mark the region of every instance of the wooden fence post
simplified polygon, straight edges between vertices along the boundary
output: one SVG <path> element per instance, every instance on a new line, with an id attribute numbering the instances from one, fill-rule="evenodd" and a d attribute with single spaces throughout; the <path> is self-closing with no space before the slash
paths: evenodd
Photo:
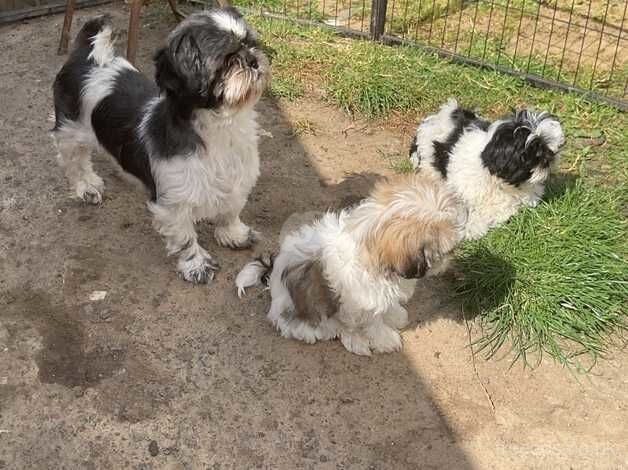
<path id="1" fill-rule="evenodd" d="M 371 9 L 370 36 L 372 40 L 379 41 L 381 37 L 384 33 L 385 28 L 387 5 L 387 0 L 372 0 Z"/>

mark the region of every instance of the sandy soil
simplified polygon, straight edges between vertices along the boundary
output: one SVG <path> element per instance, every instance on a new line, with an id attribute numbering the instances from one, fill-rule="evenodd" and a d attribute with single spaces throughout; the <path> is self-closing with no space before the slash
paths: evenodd
<path id="1" fill-rule="evenodd" d="M 121 179 L 106 160 L 98 157 L 96 167 L 107 183 L 105 202 L 97 208 L 70 199 L 68 186 L 56 162 L 48 134 L 52 79 L 63 59 L 55 54 L 61 17 L 55 16 L 0 29 L 0 110 L 0 385 L 0 468 L 20 469 L 81 468 L 179 469 L 272 468 L 362 469 L 463 468 L 628 468 L 628 356 L 623 352 L 597 366 L 593 375 L 578 377 L 548 361 L 536 370 L 509 369 L 508 361 L 471 360 L 466 328 L 443 280 L 423 284 L 410 306 L 415 321 L 404 334 L 403 353 L 363 358 L 349 354 L 336 342 L 308 346 L 280 338 L 263 318 L 269 301 L 266 292 L 252 291 L 243 301 L 236 297 L 232 281 L 238 268 L 254 254 L 217 248 L 207 223 L 200 227 L 202 242 L 221 260 L 223 269 L 214 285 L 195 288 L 179 279 L 147 217 L 143 195 Z M 272 136 L 261 139 L 262 174 L 243 218 L 266 235 L 258 250 L 271 249 L 284 220 L 292 213 L 336 207 L 355 201 L 389 165 L 385 156 L 405 151 L 406 140 L 393 132 L 360 123 L 317 101 L 275 102 L 265 98 L 260 107 L 262 125 Z M 149 10 L 143 19 L 140 67 L 151 74 L 150 54 L 172 24 Z M 110 8 L 122 30 L 127 14 L 119 3 Z M 84 17 L 104 10 L 80 11 L 74 30 Z M 94 291 L 107 291 L 104 300 L 89 300 Z"/>

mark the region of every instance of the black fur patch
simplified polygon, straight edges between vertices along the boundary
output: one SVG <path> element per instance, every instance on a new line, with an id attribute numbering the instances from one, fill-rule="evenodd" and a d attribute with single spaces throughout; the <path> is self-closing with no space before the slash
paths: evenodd
<path id="1" fill-rule="evenodd" d="M 192 154 L 199 146 L 203 146 L 202 140 L 193 128 L 190 119 L 180 108 L 181 104 L 172 99 L 161 100 L 153 109 L 152 113 L 146 124 L 145 130 L 146 136 L 150 141 L 156 154 L 152 157 L 166 159 L 175 156 L 182 156 L 188 154 Z"/>
<path id="2" fill-rule="evenodd" d="M 454 124 L 454 128 L 450 133 L 444 142 L 433 142 L 434 152 L 433 166 L 440 172 L 444 179 L 447 177 L 447 169 L 451 151 L 458 141 L 467 127 L 474 126 L 484 130 L 488 129 L 489 123 L 479 117 L 474 112 L 459 107 L 451 113 L 451 119 Z"/>
<path id="3" fill-rule="evenodd" d="M 79 118 L 81 106 L 81 92 L 88 73 L 95 64 L 93 60 L 87 59 L 93 48 L 91 39 L 106 26 L 111 25 L 111 15 L 103 15 L 86 22 L 78 33 L 74 42 L 74 47 L 68 59 L 57 75 L 53 84 L 53 89 L 55 112 L 55 123 L 53 131 L 59 129 L 64 121 L 75 121 Z"/>
<path id="4" fill-rule="evenodd" d="M 409 157 L 412 157 L 413 154 L 417 152 L 418 148 L 416 137 L 415 137 L 412 142 L 409 151 Z M 421 157 L 418 155 L 417 153 L 417 157 Z"/>
<path id="5" fill-rule="evenodd" d="M 140 73 L 134 70 L 127 69 L 122 71 L 116 78 L 112 92 L 102 100 L 93 110 L 91 119 L 94 130 L 100 144 L 117 160 L 124 170 L 139 178 L 155 197 L 155 185 L 150 168 L 149 157 L 144 144 L 140 141 L 137 130 L 143 116 L 147 102 L 158 95 L 158 90 L 156 86 Z"/>
<path id="6" fill-rule="evenodd" d="M 483 164 L 491 174 L 495 175 L 516 187 L 530 178 L 535 168 L 548 168 L 555 155 L 541 138 L 533 139 L 526 147 L 526 142 L 531 132 L 526 112 L 519 112 L 511 121 L 507 121 L 500 125 L 487 145 L 482 152 L 481 157 Z"/>

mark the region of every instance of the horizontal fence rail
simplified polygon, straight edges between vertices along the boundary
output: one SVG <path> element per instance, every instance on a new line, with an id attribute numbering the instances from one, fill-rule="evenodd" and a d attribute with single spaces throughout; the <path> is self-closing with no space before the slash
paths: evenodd
<path id="1" fill-rule="evenodd" d="M 323 25 L 337 29 L 343 34 L 368 38 L 391 44 L 405 44 L 420 47 L 454 61 L 492 69 L 520 77 L 537 86 L 581 93 L 589 99 L 609 104 L 624 110 L 628 110 L 628 40 L 625 29 L 628 0 L 449 0 L 235 0 L 233 4 L 265 16 Z"/>

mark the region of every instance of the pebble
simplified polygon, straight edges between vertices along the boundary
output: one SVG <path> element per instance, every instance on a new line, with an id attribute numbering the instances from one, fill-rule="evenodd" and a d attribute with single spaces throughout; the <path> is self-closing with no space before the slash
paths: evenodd
<path id="1" fill-rule="evenodd" d="M 148 448 L 149 452 L 152 457 L 156 457 L 159 453 L 159 447 L 157 441 L 153 440 L 152 440 L 149 445 Z"/>

